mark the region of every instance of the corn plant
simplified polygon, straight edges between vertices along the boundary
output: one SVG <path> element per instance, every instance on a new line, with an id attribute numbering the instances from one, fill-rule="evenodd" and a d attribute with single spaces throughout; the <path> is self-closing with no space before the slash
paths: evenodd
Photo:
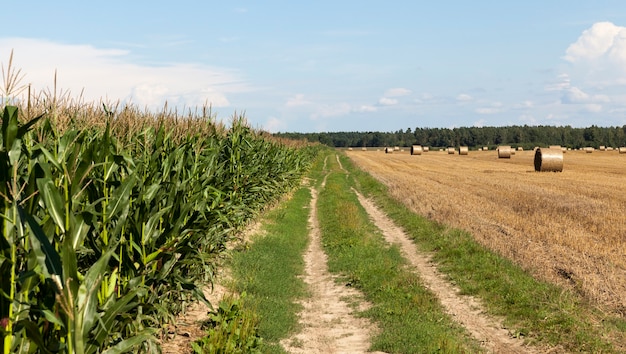
<path id="1" fill-rule="evenodd" d="M 228 240 L 266 205 L 295 184 L 311 160 L 315 150 L 290 148 L 250 129 L 242 117 L 235 117 L 230 129 L 224 129 L 211 120 L 181 120 L 178 124 L 166 117 L 141 120 L 141 131 L 131 127 L 134 123 L 105 105 L 97 124 L 92 124 L 96 110 L 45 106 L 58 100 L 44 100 L 43 114 L 35 118 L 19 117 L 19 107 L 4 106 L 0 147 L 0 216 L 2 223 L 0 242 L 0 331 L 3 353 L 59 352 L 90 353 L 158 350 L 156 338 L 160 329 L 193 300 L 206 301 L 201 290 L 204 283 L 211 282 Z"/>

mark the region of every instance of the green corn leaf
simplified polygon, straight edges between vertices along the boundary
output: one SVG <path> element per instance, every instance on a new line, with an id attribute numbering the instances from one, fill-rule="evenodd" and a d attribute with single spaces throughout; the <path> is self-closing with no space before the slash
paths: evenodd
<path id="1" fill-rule="evenodd" d="M 75 252 L 81 245 L 82 247 L 84 240 L 86 236 L 89 231 L 90 227 L 85 221 L 82 215 L 70 215 L 72 227 L 70 231 L 69 240 L 72 248 Z"/>
<path id="2" fill-rule="evenodd" d="M 7 151 L 11 150 L 14 142 L 18 135 L 18 108 L 14 106 L 5 106 L 3 113 L 2 124 L 2 134 L 4 146 L 4 150 Z"/>
<path id="3" fill-rule="evenodd" d="M 109 260 L 116 249 L 117 245 L 112 245 L 112 247 L 99 258 L 90 268 L 85 275 L 84 279 L 78 290 L 77 303 L 77 307 L 79 310 L 78 316 L 82 319 L 82 328 L 77 329 L 85 341 L 88 338 L 89 332 L 92 328 L 97 318 L 97 312 L 98 298 L 96 294 L 103 279 L 103 275 L 107 272 Z"/>
<path id="4" fill-rule="evenodd" d="M 153 331 L 145 330 L 137 335 L 131 338 L 126 339 L 118 343 L 114 346 L 101 353 L 104 354 L 114 354 L 125 353 L 130 351 L 136 346 L 144 343 L 154 338 Z"/>
<path id="5" fill-rule="evenodd" d="M 132 174 L 123 181 L 122 185 L 115 189 L 111 198 L 112 202 L 107 206 L 107 215 L 111 218 L 115 217 L 120 211 L 124 210 L 128 211 L 128 206 L 131 193 L 133 188 L 137 181 L 137 178 L 135 174 Z"/>
<path id="6" fill-rule="evenodd" d="M 45 116 L 45 113 L 44 113 L 30 120 L 30 121 L 18 128 L 18 131 L 17 136 L 22 137 L 38 122 L 41 118 Z"/>
<path id="7" fill-rule="evenodd" d="M 23 328 L 25 331 L 27 338 L 33 342 L 37 346 L 39 350 L 38 352 L 45 353 L 51 353 L 51 351 L 47 348 L 45 343 L 42 337 L 39 329 L 37 325 L 33 322 L 29 320 L 22 320 L 15 323 L 15 331 L 18 332 Z M 34 348 L 30 348 L 29 352 L 33 352 Z"/>
<path id="8" fill-rule="evenodd" d="M 51 179 L 46 177 L 47 178 L 41 178 L 36 181 L 42 198 L 46 207 L 47 211 L 57 226 L 61 229 L 62 233 L 65 233 L 65 213 L 64 209 L 63 198 L 59 190 Z"/>
<path id="9" fill-rule="evenodd" d="M 105 305 L 105 311 L 99 319 L 95 329 L 92 333 L 90 344 L 86 348 L 86 353 L 91 353 L 96 352 L 109 336 L 115 325 L 119 314 L 129 312 L 139 304 L 136 302 L 130 302 L 134 299 L 136 299 L 138 291 L 132 289 L 129 293 L 118 299 L 111 298 Z"/>
<path id="10" fill-rule="evenodd" d="M 46 269 L 50 276 L 55 276 L 58 278 L 53 278 L 61 290 L 63 282 L 63 271 L 61 257 L 52 245 L 38 223 L 29 214 L 25 213 L 22 207 L 18 205 L 17 207 L 21 221 L 26 223 L 35 237 L 29 237 L 33 250 L 38 254 L 37 259 L 42 268 Z"/>

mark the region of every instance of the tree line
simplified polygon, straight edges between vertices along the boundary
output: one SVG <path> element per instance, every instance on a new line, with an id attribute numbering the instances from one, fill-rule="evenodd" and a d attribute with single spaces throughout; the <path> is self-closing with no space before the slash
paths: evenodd
<path id="1" fill-rule="evenodd" d="M 589 146 L 597 148 L 601 146 L 613 147 L 626 146 L 626 125 L 619 127 L 601 127 L 593 125 L 586 128 L 576 128 L 569 126 L 525 126 L 481 127 L 439 128 L 409 128 L 392 132 L 337 132 L 303 133 L 287 132 L 273 134 L 279 137 L 298 140 L 306 140 L 310 142 L 317 142 L 333 147 L 363 147 L 410 146 L 414 144 L 433 147 L 466 146 L 473 148 L 487 146 L 491 148 L 500 145 L 508 145 L 519 146 L 528 149 L 538 146 L 560 145 L 565 147 L 580 148 Z"/>

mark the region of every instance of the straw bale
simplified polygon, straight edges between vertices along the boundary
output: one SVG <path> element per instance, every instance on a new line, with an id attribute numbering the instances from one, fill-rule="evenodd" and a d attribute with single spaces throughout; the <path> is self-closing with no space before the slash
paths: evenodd
<path id="1" fill-rule="evenodd" d="M 389 153 L 387 154 L 393 153 L 394 149 L 395 148 L 386 147 L 385 149 L 385 153 Z"/>
<path id="2" fill-rule="evenodd" d="M 429 147 L 427 146 L 423 146 L 423 152 L 429 152 Z"/>
<path id="3" fill-rule="evenodd" d="M 511 154 L 512 150 L 511 146 L 498 146 L 497 150 L 498 154 L 498 158 L 511 158 L 512 152 Z"/>
<path id="4" fill-rule="evenodd" d="M 519 146 L 518 148 L 517 146 L 517 151 L 524 151 L 523 147 Z"/>
<path id="5" fill-rule="evenodd" d="M 361 150 L 363 151 L 367 151 L 367 148 L 366 147 L 362 147 Z"/>
<path id="6" fill-rule="evenodd" d="M 421 145 L 412 145 L 411 148 L 410 154 L 413 155 L 421 155 L 423 151 L 423 149 Z"/>
<path id="7" fill-rule="evenodd" d="M 542 172 L 562 172 L 563 168 L 563 153 L 562 149 L 558 148 L 538 148 L 535 152 L 534 163 L 535 171 Z"/>
<path id="8" fill-rule="evenodd" d="M 482 149 L 484 150 L 482 151 L 488 151 L 489 147 L 488 149 L 488 146 L 484 146 Z"/>
<path id="9" fill-rule="evenodd" d="M 396 146 L 392 149 L 395 151 L 400 151 L 400 147 L 398 146 Z"/>
<path id="10" fill-rule="evenodd" d="M 467 146 L 463 146 L 459 147 L 459 155 L 468 155 L 469 149 Z"/>
<path id="11" fill-rule="evenodd" d="M 453 147 L 448 147 L 447 149 L 447 153 L 450 154 L 455 154 L 455 148 Z"/>
<path id="12" fill-rule="evenodd" d="M 606 146 L 599 146 L 599 150 L 602 151 L 606 151 Z"/>
<path id="13" fill-rule="evenodd" d="M 621 154 L 626 154 L 626 147 L 619 147 L 618 149 L 618 153 Z"/>

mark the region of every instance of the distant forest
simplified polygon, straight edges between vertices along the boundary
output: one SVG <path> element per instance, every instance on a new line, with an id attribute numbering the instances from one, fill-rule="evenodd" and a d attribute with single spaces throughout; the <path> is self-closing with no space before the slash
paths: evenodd
<path id="1" fill-rule="evenodd" d="M 614 147 L 626 146 L 626 125 L 619 127 L 599 127 L 594 125 L 586 128 L 574 128 L 570 126 L 525 126 L 485 127 L 437 128 L 420 128 L 401 130 L 394 132 L 334 132 L 312 133 L 276 133 L 275 136 L 298 140 L 307 140 L 311 142 L 318 142 L 333 147 L 375 147 L 420 145 L 434 147 L 466 146 L 474 148 L 487 146 L 491 148 L 502 145 L 522 146 L 525 150 L 538 146 L 560 145 L 565 147 L 578 148 L 591 146 L 597 148 L 601 146 Z"/>

